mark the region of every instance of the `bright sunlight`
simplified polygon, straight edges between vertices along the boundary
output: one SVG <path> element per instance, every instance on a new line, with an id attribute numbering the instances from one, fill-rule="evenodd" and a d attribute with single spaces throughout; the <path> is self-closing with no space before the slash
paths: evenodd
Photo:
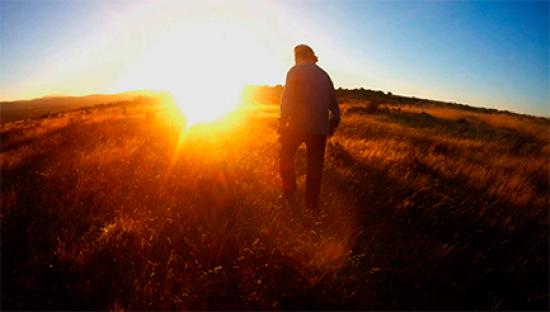
<path id="1" fill-rule="evenodd" d="M 243 53 L 243 47 L 247 46 L 245 41 L 247 32 L 238 25 L 225 22 L 207 21 L 183 28 L 172 35 L 162 39 L 146 56 L 144 61 L 147 63 L 151 60 L 165 68 L 170 68 L 161 79 L 166 87 L 173 95 L 178 106 L 186 117 L 188 124 L 212 121 L 221 117 L 232 111 L 240 103 L 240 93 L 246 82 L 244 77 L 239 69 L 246 60 L 247 55 Z M 229 32 L 233 36 L 227 36 Z"/>
<path id="2" fill-rule="evenodd" d="M 123 89 L 131 89 L 141 85 L 169 91 L 173 95 L 178 107 L 185 117 L 188 126 L 197 123 L 214 121 L 228 114 L 240 104 L 243 87 L 258 78 L 266 75 L 265 64 L 279 64 L 274 53 L 265 43 L 265 39 L 268 35 L 268 29 L 253 27 L 247 21 L 228 14 L 213 14 L 212 16 L 192 17 L 180 20 L 163 22 L 161 29 L 155 29 L 155 37 L 138 51 L 134 51 L 133 60 L 119 77 Z M 243 8 L 234 8 L 235 12 Z"/>

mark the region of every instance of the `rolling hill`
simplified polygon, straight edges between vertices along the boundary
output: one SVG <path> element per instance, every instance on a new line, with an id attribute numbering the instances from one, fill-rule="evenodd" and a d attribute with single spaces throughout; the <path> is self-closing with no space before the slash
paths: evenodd
<path id="1" fill-rule="evenodd" d="M 343 114 L 342 123 L 328 143 L 320 210 L 306 211 L 301 202 L 293 206 L 280 201 L 278 169 L 277 90 L 248 98 L 234 113 L 214 123 L 188 126 L 172 102 L 148 96 L 127 100 L 108 98 L 104 104 L 45 116 L 4 123 L 1 130 L 1 186 L 2 310 L 29 309 L 168 310 L 250 309 L 473 310 L 543 310 L 548 308 L 548 227 L 550 144 L 548 119 L 444 104 L 412 102 L 376 93 L 338 94 Z M 305 150 L 298 150 L 299 194 L 303 194 Z M 83 102 L 96 105 L 94 97 Z M 379 94 L 381 99 L 365 98 Z"/>

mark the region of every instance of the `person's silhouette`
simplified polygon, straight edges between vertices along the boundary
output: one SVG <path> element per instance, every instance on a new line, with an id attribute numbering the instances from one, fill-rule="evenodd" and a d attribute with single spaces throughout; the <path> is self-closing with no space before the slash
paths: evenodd
<path id="1" fill-rule="evenodd" d="M 327 136 L 331 135 L 340 122 L 340 113 L 333 84 L 328 74 L 316 64 L 318 58 L 310 47 L 302 44 L 295 47 L 294 52 L 296 64 L 288 71 L 280 107 L 280 131 L 281 139 L 280 172 L 282 180 L 283 197 L 288 200 L 294 200 L 295 193 L 297 188 L 296 181 L 294 159 L 297 149 L 302 143 L 306 143 L 307 155 L 307 172 L 305 201 L 308 208 L 314 209 L 318 207 L 322 176 L 325 146 Z"/>

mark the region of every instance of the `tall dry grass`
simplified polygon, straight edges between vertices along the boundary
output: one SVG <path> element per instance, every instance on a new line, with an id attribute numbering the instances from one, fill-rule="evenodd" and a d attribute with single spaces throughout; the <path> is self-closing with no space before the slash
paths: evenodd
<path id="1" fill-rule="evenodd" d="M 347 115 L 328 147 L 321 209 L 314 213 L 279 202 L 278 162 L 277 107 L 266 105 L 247 106 L 218 124 L 187 129 L 170 106 L 135 105 L 123 108 L 115 106 L 4 125 L 2 131 L 2 309 L 307 309 L 339 308 L 344 309 L 491 309 L 544 308 L 548 303 L 548 234 L 549 140 L 540 133 L 539 124 L 504 121 L 508 128 L 499 127 L 497 116 L 464 122 L 439 111 Z M 303 186 L 305 169 L 304 150 L 298 150 L 299 185 Z"/>

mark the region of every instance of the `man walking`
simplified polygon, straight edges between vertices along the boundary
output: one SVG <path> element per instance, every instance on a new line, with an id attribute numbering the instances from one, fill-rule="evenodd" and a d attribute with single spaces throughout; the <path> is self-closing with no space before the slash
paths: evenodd
<path id="1" fill-rule="evenodd" d="M 318 207 L 321 183 L 326 139 L 338 125 L 340 120 L 340 113 L 333 84 L 328 74 L 316 64 L 318 59 L 311 48 L 306 45 L 299 45 L 294 48 L 295 64 L 287 73 L 286 81 L 281 101 L 280 131 L 281 137 L 280 172 L 282 180 L 283 195 L 286 200 L 293 200 L 297 189 L 294 159 L 297 149 L 302 143 L 306 143 L 307 155 L 307 170 L 305 204 L 307 208 L 314 209 Z"/>

